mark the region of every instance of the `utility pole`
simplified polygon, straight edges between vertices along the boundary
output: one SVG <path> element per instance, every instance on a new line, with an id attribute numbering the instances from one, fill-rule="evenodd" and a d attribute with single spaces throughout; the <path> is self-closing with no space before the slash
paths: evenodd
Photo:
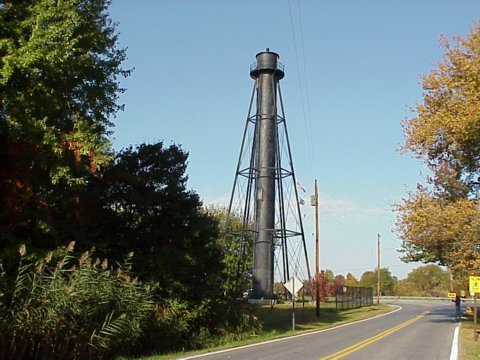
<path id="1" fill-rule="evenodd" d="M 381 236 L 378 232 L 377 237 L 377 304 L 380 304 L 380 240 Z"/>
<path id="2" fill-rule="evenodd" d="M 318 198 L 317 179 L 315 179 L 314 190 L 314 200 L 312 205 L 315 207 L 315 266 L 316 288 L 316 316 L 320 318 L 320 289 L 319 266 L 319 232 L 318 209 Z"/>

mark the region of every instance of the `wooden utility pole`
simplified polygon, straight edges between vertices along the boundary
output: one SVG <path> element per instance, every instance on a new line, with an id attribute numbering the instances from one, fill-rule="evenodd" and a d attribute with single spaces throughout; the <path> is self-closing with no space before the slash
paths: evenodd
<path id="1" fill-rule="evenodd" d="M 315 179 L 314 190 L 314 200 L 312 205 L 315 207 L 315 267 L 316 289 L 316 316 L 320 318 L 320 288 L 319 265 L 319 232 L 318 209 L 318 198 L 317 179 Z"/>
<path id="2" fill-rule="evenodd" d="M 380 240 L 381 236 L 378 232 L 377 237 L 377 304 L 380 304 Z"/>

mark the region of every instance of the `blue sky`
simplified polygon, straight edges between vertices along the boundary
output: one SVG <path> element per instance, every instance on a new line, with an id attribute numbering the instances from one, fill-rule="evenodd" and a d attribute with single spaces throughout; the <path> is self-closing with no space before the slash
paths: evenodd
<path id="1" fill-rule="evenodd" d="M 117 150 L 129 145 L 163 140 L 165 144 L 180 144 L 189 154 L 188 187 L 198 193 L 206 205 L 227 203 L 230 194 L 253 83 L 249 75 L 249 65 L 255 61 L 255 54 L 268 48 L 279 54 L 286 71 L 281 85 L 296 175 L 309 194 L 313 192 L 314 178 L 318 179 L 320 196 L 320 266 L 345 275 L 349 271 L 359 278 L 364 271 L 373 270 L 376 265 L 376 233 L 382 234 L 381 267 L 388 267 L 393 275 L 403 279 L 416 264 L 403 264 L 395 250 L 401 243 L 392 229 L 396 217 L 391 207 L 419 182 L 423 182 L 427 170 L 409 154 L 401 155 L 395 150 L 403 141 L 401 120 L 412 115 L 410 108 L 421 100 L 420 76 L 429 72 L 442 57 L 443 51 L 438 40 L 439 35 L 465 35 L 480 17 L 479 0 L 329 1 L 278 0 L 274 1 L 166 0 L 115 0 L 108 12 L 118 25 L 121 46 L 128 48 L 128 59 L 123 66 L 135 69 L 132 76 L 121 82 L 127 90 L 120 98 L 126 109 L 115 118 L 114 145 Z M 313 207 L 303 206 L 307 247 L 313 252 Z"/>

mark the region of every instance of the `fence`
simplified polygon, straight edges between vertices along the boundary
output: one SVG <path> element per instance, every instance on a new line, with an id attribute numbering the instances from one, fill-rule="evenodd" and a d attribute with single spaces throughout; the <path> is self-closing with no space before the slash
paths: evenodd
<path id="1" fill-rule="evenodd" d="M 343 286 L 336 286 L 334 290 L 336 309 L 339 310 L 343 310 L 356 308 L 373 305 L 373 288 L 369 287 Z"/>

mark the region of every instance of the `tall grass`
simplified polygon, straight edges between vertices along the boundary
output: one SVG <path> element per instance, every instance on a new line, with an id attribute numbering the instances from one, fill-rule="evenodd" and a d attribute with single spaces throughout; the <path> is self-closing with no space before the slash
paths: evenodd
<path id="1" fill-rule="evenodd" d="M 131 256 L 122 264 L 114 268 L 109 267 L 107 261 L 93 260 L 89 252 L 77 257 L 72 256 L 73 244 L 49 254 L 39 261 L 27 259 L 23 245 L 19 250 L 20 258 L 16 271 L 12 274 L 7 274 L 0 265 L 0 359 L 92 359 L 111 358 L 120 353 L 127 353 L 137 339 L 142 336 L 142 324 L 152 314 L 153 304 L 148 288 L 137 282 L 131 275 L 129 262 Z"/>

